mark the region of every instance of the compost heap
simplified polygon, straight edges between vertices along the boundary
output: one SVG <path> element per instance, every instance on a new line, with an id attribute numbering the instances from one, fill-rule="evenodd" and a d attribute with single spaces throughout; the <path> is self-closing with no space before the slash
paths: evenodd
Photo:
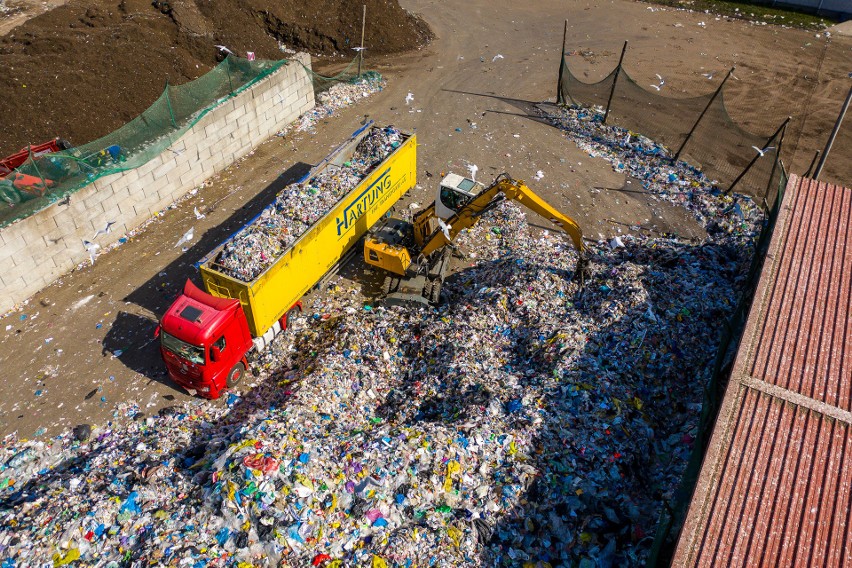
<path id="1" fill-rule="evenodd" d="M 316 222 L 328 213 L 342 197 L 349 192 L 404 141 L 402 134 L 395 127 L 374 128 L 358 143 L 352 157 L 341 166 L 329 165 L 306 182 L 291 184 L 278 193 L 274 202 L 263 211 L 259 217 L 230 240 L 216 259 L 217 268 L 222 273 L 245 282 L 252 281 L 274 262 L 281 254 Z"/>
<path id="2" fill-rule="evenodd" d="M 656 199 L 687 206 L 709 231 L 702 243 L 655 235 L 629 236 L 589 245 L 589 271 L 583 292 L 572 278 L 578 258 L 569 240 L 557 233 L 533 233 L 522 211 L 512 203 L 502 205 L 456 239 L 470 264 L 446 283 L 447 303 L 435 309 L 383 308 L 361 302 L 357 290 L 333 284 L 296 325 L 296 334 L 280 337 L 257 365 L 261 375 L 248 391 L 227 395 L 227 406 L 200 400 L 147 417 L 134 403 L 117 406 L 114 421 L 88 436 L 68 434 L 43 442 L 5 439 L 0 456 L 0 555 L 32 563 L 80 561 L 112 567 L 131 563 L 196 566 L 642 566 L 648 557 L 660 512 L 677 489 L 696 436 L 702 393 L 712 369 L 721 326 L 737 304 L 763 214 L 747 197 L 723 194 L 685 163 L 670 164 L 663 148 L 577 111 L 567 110 L 552 119 L 591 154 L 602 157 L 640 179 Z"/>

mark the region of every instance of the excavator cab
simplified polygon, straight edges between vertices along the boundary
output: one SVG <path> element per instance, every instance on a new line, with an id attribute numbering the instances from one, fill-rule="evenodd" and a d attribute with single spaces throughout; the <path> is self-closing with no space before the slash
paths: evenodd
<path id="1" fill-rule="evenodd" d="M 441 180 L 435 206 L 435 212 L 436 216 L 445 221 L 453 216 L 470 203 L 473 199 L 485 186 L 471 179 L 465 178 L 457 174 L 449 173 Z"/>

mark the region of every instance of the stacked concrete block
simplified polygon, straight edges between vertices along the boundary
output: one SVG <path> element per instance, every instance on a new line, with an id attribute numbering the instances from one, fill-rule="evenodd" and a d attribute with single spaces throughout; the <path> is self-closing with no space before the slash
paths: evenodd
<path id="1" fill-rule="evenodd" d="M 101 178 L 72 194 L 68 204 L 55 203 L 0 230 L 0 313 L 7 311 L 90 257 L 82 241 L 92 239 L 96 231 L 114 221 L 110 234 L 99 235 L 95 242 L 102 247 L 107 247 L 207 179 L 225 168 L 314 106 L 312 81 L 302 65 L 310 69 L 310 55 L 300 54 L 263 80 L 222 103 L 205 115 L 166 150 L 140 167 Z"/>

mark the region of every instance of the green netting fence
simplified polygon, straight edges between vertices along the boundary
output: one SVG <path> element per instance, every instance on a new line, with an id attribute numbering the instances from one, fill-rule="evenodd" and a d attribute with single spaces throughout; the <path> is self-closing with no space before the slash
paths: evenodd
<path id="1" fill-rule="evenodd" d="M 78 147 L 38 156 L 30 154 L 26 161 L 0 182 L 0 201 L 10 205 L 0 209 L 0 227 L 6 226 L 64 198 L 101 177 L 139 167 L 164 151 L 204 116 L 228 98 L 235 96 L 280 68 L 288 60 L 259 60 L 253 61 L 230 56 L 204 75 L 190 82 L 176 86 L 167 85 L 159 98 L 139 116 L 106 136 Z"/>
<path id="2" fill-rule="evenodd" d="M 343 69 L 332 74 L 326 75 L 314 72 L 311 68 L 302 65 L 307 74 L 311 78 L 315 94 L 318 94 L 326 91 L 336 84 L 345 83 L 351 83 L 363 80 L 381 80 L 381 75 L 374 71 L 366 71 L 362 70 L 363 64 L 363 59 L 360 53 L 351 60 Z"/>

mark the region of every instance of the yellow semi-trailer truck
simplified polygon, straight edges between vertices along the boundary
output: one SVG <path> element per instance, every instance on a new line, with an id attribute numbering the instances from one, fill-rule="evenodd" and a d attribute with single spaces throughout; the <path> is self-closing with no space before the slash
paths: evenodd
<path id="1" fill-rule="evenodd" d="M 163 316 L 158 327 L 162 355 L 171 378 L 182 386 L 207 398 L 217 398 L 224 387 L 236 386 L 248 368 L 247 354 L 264 349 L 276 334 L 287 327 L 288 318 L 301 311 L 301 298 L 333 268 L 374 224 L 385 216 L 389 210 L 416 182 L 416 136 L 401 132 L 402 142 L 382 161 L 370 170 L 357 186 L 341 198 L 325 215 L 312 225 L 255 278 L 247 283 L 227 274 L 217 262 L 222 251 L 242 230 L 236 233 L 209 253 L 198 265 L 205 292 L 188 280 L 183 291 Z M 341 168 L 350 160 L 358 144 L 377 127 L 371 122 L 356 132 L 300 181 L 308 181 L 332 168 Z M 255 222 L 256 218 L 246 223 L 245 229 Z"/>

